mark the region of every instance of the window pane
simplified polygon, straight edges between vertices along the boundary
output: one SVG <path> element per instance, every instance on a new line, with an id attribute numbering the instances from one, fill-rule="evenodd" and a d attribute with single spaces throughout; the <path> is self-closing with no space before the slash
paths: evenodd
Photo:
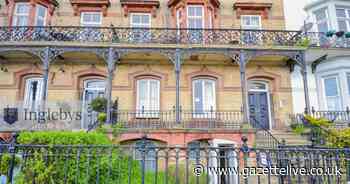
<path id="1" fill-rule="evenodd" d="M 203 111 L 203 97 L 202 84 L 203 84 L 201 80 L 198 80 L 194 82 L 194 103 L 196 112 L 200 111 L 199 112 Z"/>
<path id="2" fill-rule="evenodd" d="M 336 16 L 342 18 L 346 18 L 346 13 L 345 9 L 336 9 Z"/>
<path id="3" fill-rule="evenodd" d="M 322 10 L 318 10 L 314 12 L 314 14 L 316 18 L 317 21 L 323 20 L 328 18 L 327 15 L 327 9 L 320 9 Z"/>
<path id="4" fill-rule="evenodd" d="M 142 19 L 141 20 L 143 24 L 149 24 L 149 16 L 147 15 L 142 15 Z"/>
<path id="5" fill-rule="evenodd" d="M 188 7 L 188 16 L 195 16 L 195 7 Z"/>
<path id="6" fill-rule="evenodd" d="M 44 7 L 40 5 L 38 5 L 37 8 L 37 16 L 41 17 L 45 17 L 46 15 L 46 7 Z"/>
<path id="7" fill-rule="evenodd" d="M 145 111 L 147 107 L 148 109 L 147 104 L 148 89 L 147 86 L 147 80 L 140 80 L 139 83 L 138 87 L 138 91 L 139 99 L 138 97 L 139 103 L 138 101 L 139 106 L 139 110 L 145 109 Z"/>
<path id="8" fill-rule="evenodd" d="M 347 22 L 344 20 L 338 20 L 338 24 L 340 32 L 341 31 L 347 31 Z"/>
<path id="9" fill-rule="evenodd" d="M 17 5 L 17 9 L 16 14 L 28 14 L 29 12 L 29 5 L 27 4 L 17 4 L 16 7 Z"/>
<path id="10" fill-rule="evenodd" d="M 327 22 L 321 22 L 323 23 L 318 23 L 317 27 L 318 25 L 318 31 L 321 32 L 327 32 L 328 30 L 328 26 Z"/>
<path id="11" fill-rule="evenodd" d="M 337 82 L 337 78 L 333 77 L 335 78 L 330 78 L 324 79 L 325 89 L 325 93 L 327 97 L 331 97 L 338 96 L 338 89 Z"/>
<path id="12" fill-rule="evenodd" d="M 205 110 L 214 110 L 215 108 L 214 86 L 214 82 L 212 81 L 205 81 L 205 98 L 204 96 L 205 100 L 206 108 Z"/>
<path id="13" fill-rule="evenodd" d="M 340 100 L 339 97 L 327 97 L 327 106 L 328 110 L 333 111 L 341 110 Z"/>
<path id="14" fill-rule="evenodd" d="M 26 16 L 17 16 L 16 19 L 16 25 L 14 26 L 27 26 L 28 24 L 28 17 Z"/>

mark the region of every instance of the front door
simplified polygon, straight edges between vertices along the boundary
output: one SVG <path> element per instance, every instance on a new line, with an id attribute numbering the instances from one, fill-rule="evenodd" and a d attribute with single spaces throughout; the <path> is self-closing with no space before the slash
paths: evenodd
<path id="1" fill-rule="evenodd" d="M 269 117 L 270 113 L 269 104 L 269 100 L 267 88 L 267 84 L 258 82 L 251 82 L 249 88 L 250 86 L 249 95 L 248 93 L 249 99 L 249 109 L 250 121 L 254 127 L 259 128 L 271 129 L 270 128 L 270 119 Z"/>
<path id="2" fill-rule="evenodd" d="M 95 98 L 100 97 L 104 97 L 105 95 L 105 82 L 102 80 L 88 80 L 90 81 L 86 81 L 84 86 L 83 103 L 83 111 L 82 128 L 88 128 L 88 126 L 93 124 L 97 121 L 97 117 L 98 113 L 93 111 L 92 110 L 90 106 L 91 103 Z"/>

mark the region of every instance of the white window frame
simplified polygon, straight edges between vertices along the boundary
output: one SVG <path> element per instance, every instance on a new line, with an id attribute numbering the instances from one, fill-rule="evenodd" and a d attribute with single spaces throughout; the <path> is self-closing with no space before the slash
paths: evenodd
<path id="1" fill-rule="evenodd" d="M 19 3 L 15 3 L 15 8 L 13 14 L 13 19 L 12 26 L 17 26 L 18 24 L 18 17 L 21 16 L 25 16 L 27 19 L 27 25 L 29 22 L 30 6 L 30 4 L 25 2 L 17 2 Z M 28 14 L 21 14 L 17 13 L 17 9 L 19 5 L 26 5 L 28 8 Z"/>
<path id="2" fill-rule="evenodd" d="M 318 32 L 320 32 L 318 25 L 321 23 L 322 23 L 326 22 L 327 24 L 328 32 L 331 28 L 331 25 L 330 20 L 328 7 L 323 7 L 321 8 L 320 8 L 312 12 L 312 14 L 314 18 L 316 24 L 315 26 Z M 326 17 L 323 17 L 325 18 L 321 20 L 317 20 L 316 12 L 318 11 L 322 11 L 320 10 L 324 10 Z"/>
<path id="3" fill-rule="evenodd" d="M 216 103 L 217 98 L 216 93 L 216 80 L 212 79 L 202 78 L 197 78 L 199 79 L 194 79 L 192 82 L 192 99 L 194 115 L 192 116 L 195 118 L 215 118 L 217 102 Z M 194 107 L 196 107 L 196 101 L 195 90 L 196 92 L 195 85 L 196 87 L 195 83 L 198 82 L 203 83 L 201 84 L 202 90 L 202 103 L 203 109 L 200 109 L 205 113 L 203 114 L 199 112 L 197 114 L 196 110 L 198 110 Z M 213 103 L 212 109 L 206 109 L 206 106 L 207 108 L 209 102 L 206 102 L 205 99 L 206 96 L 205 83 L 208 82 L 212 83 L 213 87 L 213 99 L 211 99 Z M 211 110 L 213 110 L 213 114 L 210 113 Z"/>
<path id="4" fill-rule="evenodd" d="M 157 118 L 159 117 L 160 105 L 160 80 L 151 78 L 147 78 L 143 79 L 138 79 L 136 82 L 137 93 L 136 104 L 136 117 L 139 118 Z M 144 107 L 144 109 L 142 109 L 140 102 L 140 84 L 142 81 L 146 81 L 147 82 L 146 103 L 148 107 Z M 151 107 L 151 82 L 155 82 L 157 83 L 158 91 L 156 92 L 157 94 L 157 102 L 156 107 Z M 144 113 L 141 111 L 144 110 Z M 157 109 L 152 109 L 155 108 Z"/>
<path id="5" fill-rule="evenodd" d="M 338 9 L 343 9 L 345 12 L 345 16 L 347 17 L 343 18 L 345 17 L 340 17 L 336 16 L 337 26 L 338 24 L 338 30 L 340 30 L 339 21 L 340 20 L 344 20 L 346 22 L 347 30 L 342 30 L 346 32 L 349 31 L 350 31 L 350 7 L 342 7 L 336 6 L 335 8 L 336 12 Z"/>
<path id="6" fill-rule="evenodd" d="M 39 20 L 38 10 L 39 8 L 43 8 L 45 9 L 45 13 L 44 17 L 42 17 L 44 24 L 43 26 L 47 26 L 46 25 L 47 16 L 48 8 L 40 4 L 37 4 L 36 7 L 35 23 L 36 26 L 38 26 L 38 18 Z"/>
<path id="7" fill-rule="evenodd" d="M 341 83 L 340 79 L 338 75 L 326 75 L 328 76 L 323 76 L 322 79 L 322 85 L 323 91 L 322 89 L 323 95 L 323 99 L 325 103 L 325 108 L 326 110 L 330 110 L 328 104 L 328 99 L 327 99 L 328 97 L 326 93 L 326 89 L 325 80 L 328 79 L 335 78 L 336 80 L 338 95 L 339 96 L 328 96 L 331 97 L 337 97 L 339 101 L 339 105 L 340 111 L 342 108 L 342 98 Z M 334 111 L 334 109 L 331 110 Z"/>
<path id="8" fill-rule="evenodd" d="M 202 26 L 203 27 L 197 29 L 204 29 L 205 27 L 205 17 L 204 12 L 205 14 L 204 7 L 203 5 L 188 5 L 186 9 L 187 13 L 186 11 L 187 15 L 187 26 L 189 29 L 189 20 L 190 18 L 197 19 L 201 18 Z M 200 16 L 189 16 L 189 8 L 193 8 L 191 7 L 198 8 L 198 7 L 201 8 L 202 12 L 202 15 Z"/>
<path id="9" fill-rule="evenodd" d="M 130 16 L 130 26 L 134 28 L 150 28 L 152 24 L 152 17 L 150 13 L 131 13 Z M 139 24 L 143 26 L 135 26 L 135 24 L 133 22 L 133 16 L 148 16 L 149 18 L 149 23 L 147 24 Z"/>
<path id="10" fill-rule="evenodd" d="M 33 77 L 25 79 L 24 94 L 24 107 L 32 111 L 36 111 L 40 109 L 39 108 L 42 99 L 41 98 L 43 94 L 43 85 L 44 81 L 42 77 Z M 30 83 L 35 82 L 33 81 L 37 81 L 38 83 L 36 97 L 35 102 L 33 102 L 30 95 L 31 95 Z M 35 106 L 33 107 L 32 105 L 34 104 Z"/>
<path id="11" fill-rule="evenodd" d="M 260 15 L 241 15 L 241 25 L 242 29 L 247 29 L 260 30 L 262 28 L 262 24 L 261 20 L 262 20 Z M 257 28 L 244 28 L 247 27 L 254 27 L 251 25 L 244 25 L 244 19 L 247 18 L 252 19 L 254 17 L 258 17 L 259 21 L 259 25 L 257 25 Z"/>
<path id="12" fill-rule="evenodd" d="M 93 26 L 94 28 L 95 26 L 97 27 L 102 25 L 102 21 L 103 15 L 102 17 L 102 12 L 98 11 L 90 11 L 92 12 L 87 11 L 85 12 L 81 12 L 80 20 L 80 24 L 81 26 L 85 26 L 86 24 L 90 26 L 87 27 Z M 100 18 L 100 21 L 98 22 L 84 22 L 84 21 L 83 17 L 88 14 L 99 14 Z"/>

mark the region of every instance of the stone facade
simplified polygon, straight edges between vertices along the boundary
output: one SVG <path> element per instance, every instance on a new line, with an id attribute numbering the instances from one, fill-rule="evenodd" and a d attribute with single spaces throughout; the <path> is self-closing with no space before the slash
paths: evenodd
<path id="1" fill-rule="evenodd" d="M 180 104 L 183 110 L 193 110 L 193 97 L 192 80 L 199 77 L 212 78 L 216 84 L 216 110 L 229 111 L 242 111 L 242 95 L 240 73 L 240 67 L 229 58 L 221 54 L 193 54 L 184 58 L 180 76 Z M 112 100 L 118 99 L 119 109 L 132 110 L 136 108 L 136 80 L 141 77 L 154 77 L 160 80 L 160 110 L 172 110 L 176 102 L 176 81 L 173 63 L 163 56 L 153 52 L 151 53 L 131 53 L 123 56 L 117 65 L 112 84 Z M 75 52 L 65 53 L 50 66 L 48 82 L 47 101 L 81 101 L 83 97 L 83 82 L 88 79 L 107 79 L 107 67 L 102 60 L 92 53 Z M 265 81 L 268 85 L 270 104 L 271 124 L 273 129 L 285 129 L 288 124 L 287 120 L 292 110 L 291 86 L 290 81 L 290 69 L 287 64 L 287 58 L 279 56 L 260 56 L 252 58 L 247 67 L 246 76 L 247 80 Z M 43 66 L 38 58 L 29 54 L 20 51 L 1 54 L 8 72 L 0 72 L 0 91 L 2 102 L 24 101 L 24 80 L 29 77 L 43 75 Z M 250 4 L 255 8 L 234 7 L 235 3 L 248 3 L 244 1 L 240 2 L 221 0 L 212 23 L 214 28 L 240 28 L 241 23 L 240 16 L 246 13 L 258 14 L 265 13 L 262 19 L 262 29 L 284 29 L 283 0 L 264 1 Z M 237 130 L 233 131 L 217 132 L 213 131 L 209 133 L 188 131 L 183 130 L 174 137 L 170 130 L 150 132 L 148 136 L 153 139 L 166 142 L 172 145 L 185 144 L 193 140 L 191 136 L 198 140 L 219 139 L 226 139 L 236 142 L 241 142 L 240 138 L 243 133 Z M 46 20 L 48 25 L 57 26 L 75 26 L 80 25 L 80 17 L 69 0 L 59 0 L 59 6 L 55 8 L 50 20 Z M 129 11 L 128 8 L 122 7 L 121 2 L 116 0 L 111 0 L 102 19 L 102 26 L 130 27 L 130 16 L 124 11 Z M 175 27 L 174 16 L 168 1 L 161 0 L 158 7 L 150 8 L 153 13 L 151 27 Z M 11 9 L 6 2 L 0 1 L 0 25 L 8 26 L 12 20 Z M 134 140 L 141 137 L 142 133 L 131 133 L 121 135 L 122 141 Z M 206 0 L 202 1 L 197 0 L 189 3 L 211 3 Z M 248 137 L 253 138 L 254 132 L 248 131 Z M 181 1 L 180 4 L 188 1 Z M 141 11 L 148 11 L 147 8 Z"/>

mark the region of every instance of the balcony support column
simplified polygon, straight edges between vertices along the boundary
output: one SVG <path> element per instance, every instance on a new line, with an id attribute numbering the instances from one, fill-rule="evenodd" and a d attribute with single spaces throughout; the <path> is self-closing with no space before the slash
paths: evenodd
<path id="1" fill-rule="evenodd" d="M 106 123 L 110 124 L 113 123 L 112 120 L 112 108 L 113 104 L 112 99 L 112 88 L 113 80 L 116 68 L 117 68 L 117 62 L 119 59 L 119 55 L 115 52 L 113 48 L 109 48 L 108 51 L 106 59 L 107 65 L 107 73 L 106 92 L 105 97 L 107 100 L 107 105 L 106 110 L 107 114 Z"/>
<path id="2" fill-rule="evenodd" d="M 244 52 L 245 51 L 240 51 L 239 56 L 240 77 L 241 87 L 242 99 L 243 115 L 243 119 L 244 123 L 249 123 L 249 116 L 248 99 L 247 85 L 246 74 L 246 63 L 247 65 L 246 56 Z"/>
<path id="3" fill-rule="evenodd" d="M 176 123 L 179 124 L 181 123 L 181 117 L 180 100 L 180 82 L 181 66 L 182 62 L 181 61 L 181 54 L 179 50 L 176 50 L 174 60 L 175 75 L 176 83 L 176 100 L 175 107 L 176 119 Z"/>
<path id="4" fill-rule="evenodd" d="M 306 65 L 305 53 L 303 53 L 305 52 L 301 53 L 301 61 L 302 67 L 301 71 L 303 80 L 304 93 L 305 103 L 305 113 L 310 114 L 310 102 L 309 95 L 308 80 L 307 63 Z"/>
<path id="5" fill-rule="evenodd" d="M 42 106 L 40 107 L 45 108 L 46 100 L 47 102 L 48 87 L 49 73 L 49 69 L 51 61 L 50 56 L 50 48 L 48 47 L 44 49 L 43 54 L 42 60 L 43 64 L 43 85 L 42 102 L 40 103 L 45 103 L 40 105 Z"/>

